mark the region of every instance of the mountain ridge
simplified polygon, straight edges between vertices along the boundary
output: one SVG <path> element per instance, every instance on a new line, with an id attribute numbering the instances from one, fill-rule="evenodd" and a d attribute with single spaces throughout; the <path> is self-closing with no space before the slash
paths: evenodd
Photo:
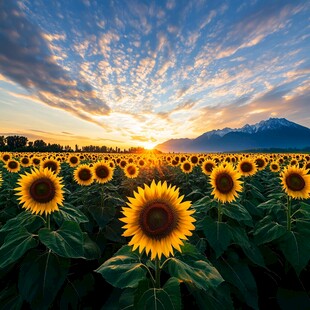
<path id="1" fill-rule="evenodd" d="M 270 148 L 274 147 L 279 148 L 304 148 L 310 146 L 310 129 L 306 127 L 290 121 L 284 118 L 269 118 L 268 120 L 264 120 L 252 125 L 247 124 L 240 128 L 231 128 L 227 127 L 222 129 L 217 129 L 206 132 L 194 139 L 185 138 L 177 139 L 171 139 L 163 143 L 156 146 L 155 148 L 165 152 L 229 152 L 240 151 L 248 149 Z"/>

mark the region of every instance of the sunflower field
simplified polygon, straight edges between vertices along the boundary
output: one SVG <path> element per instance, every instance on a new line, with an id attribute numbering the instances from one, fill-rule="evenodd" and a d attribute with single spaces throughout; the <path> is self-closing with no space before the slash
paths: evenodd
<path id="1" fill-rule="evenodd" d="M 310 154 L 157 154 L 150 151 L 142 154 L 63 153 L 0 153 L 0 309 L 6 309 L 241 309 L 310 309 Z"/>

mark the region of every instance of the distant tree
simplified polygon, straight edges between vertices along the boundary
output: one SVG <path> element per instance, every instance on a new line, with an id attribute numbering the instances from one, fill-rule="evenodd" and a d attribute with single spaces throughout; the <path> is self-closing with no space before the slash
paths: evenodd
<path id="1" fill-rule="evenodd" d="M 40 150 L 45 148 L 47 145 L 45 141 L 41 140 L 35 140 L 33 144 L 34 148 L 39 149 L 40 149 Z"/>
<path id="2" fill-rule="evenodd" d="M 5 141 L 5 137 L 4 136 L 0 136 L 0 148 L 4 148 L 6 144 Z"/>
<path id="3" fill-rule="evenodd" d="M 27 145 L 28 139 L 27 137 L 14 135 L 15 136 L 7 136 L 5 139 L 6 144 L 7 144 L 9 150 L 14 150 L 23 148 Z"/>
<path id="4" fill-rule="evenodd" d="M 31 141 L 28 142 L 28 147 L 31 148 L 33 147 L 33 142 Z"/>

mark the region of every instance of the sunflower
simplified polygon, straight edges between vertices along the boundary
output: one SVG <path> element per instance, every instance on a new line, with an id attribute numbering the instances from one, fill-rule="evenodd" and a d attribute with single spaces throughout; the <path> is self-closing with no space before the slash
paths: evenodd
<path id="1" fill-rule="evenodd" d="M 195 229 L 193 223 L 196 220 L 191 216 L 195 211 L 189 209 L 191 205 L 190 201 L 182 202 L 184 196 L 179 197 L 179 190 L 174 186 L 172 187 L 165 182 L 162 184 L 160 180 L 157 185 L 153 179 L 150 187 L 144 184 L 144 189 L 138 186 L 138 192 L 134 192 L 134 197 L 128 197 L 129 202 L 126 204 L 130 207 L 123 207 L 122 212 L 125 217 L 119 219 L 126 224 L 123 228 L 126 229 L 122 236 L 128 237 L 132 236 L 129 244 L 134 252 L 139 246 L 139 254 L 145 249 L 147 256 L 151 251 L 151 260 L 156 258 L 161 259 L 162 254 L 166 257 L 174 254 L 173 248 L 181 252 L 180 245 L 184 245 L 182 240 L 187 240 L 187 237 L 192 235 L 191 230 Z"/>
<path id="2" fill-rule="evenodd" d="M 33 213 L 42 215 L 43 213 L 48 214 L 59 210 L 58 205 L 63 205 L 63 193 L 61 181 L 61 178 L 57 177 L 52 171 L 47 168 L 41 169 L 34 168 L 31 173 L 27 173 L 27 171 L 25 175 L 22 175 L 18 182 L 19 187 L 14 189 L 17 191 L 16 195 L 21 196 L 17 199 L 24 205 L 22 207 L 28 210 Z"/>
<path id="3" fill-rule="evenodd" d="M 113 177 L 114 170 L 108 164 L 103 161 L 98 161 L 100 162 L 95 163 L 93 167 L 92 167 L 94 175 L 95 180 L 99 183 L 105 183 L 111 180 Z"/>
<path id="4" fill-rule="evenodd" d="M 20 165 L 24 167 L 28 167 L 31 166 L 31 162 L 29 158 L 27 156 L 23 156 L 25 157 L 22 157 L 20 161 Z"/>
<path id="5" fill-rule="evenodd" d="M 78 184 L 83 186 L 87 186 L 93 183 L 94 179 L 93 171 L 92 168 L 85 164 L 83 164 L 81 165 L 75 169 L 73 173 L 74 179 Z"/>
<path id="6" fill-rule="evenodd" d="M 75 167 L 79 165 L 80 161 L 79 157 L 73 154 L 69 156 L 67 162 L 69 163 L 70 167 Z"/>
<path id="7" fill-rule="evenodd" d="M 238 171 L 234 170 L 233 166 L 229 163 L 225 163 L 225 165 L 222 164 L 218 167 L 214 168 L 210 176 L 210 181 L 213 188 L 212 194 L 216 198 L 223 203 L 227 202 L 231 202 L 235 200 L 238 196 L 238 192 L 242 191 L 242 185 L 241 187 L 242 182 L 238 180 L 241 176 Z"/>
<path id="8" fill-rule="evenodd" d="M 7 153 L 3 153 L 5 154 L 2 154 L 2 158 L 1 158 L 4 163 L 11 159 L 12 158 L 11 154 Z"/>
<path id="9" fill-rule="evenodd" d="M 199 159 L 198 156 L 194 155 L 193 154 L 190 158 L 190 162 L 194 165 L 198 164 Z"/>
<path id="10" fill-rule="evenodd" d="M 31 159 L 32 165 L 37 166 L 39 166 L 41 162 L 41 159 L 38 157 L 34 157 Z"/>
<path id="11" fill-rule="evenodd" d="M 182 162 L 180 166 L 183 173 L 188 173 L 192 172 L 193 168 L 193 164 L 187 160 L 183 162 Z"/>
<path id="12" fill-rule="evenodd" d="M 131 178 L 136 178 L 138 176 L 139 172 L 139 168 L 134 164 L 127 164 L 124 169 L 123 168 L 126 177 Z"/>
<path id="13" fill-rule="evenodd" d="M 257 172 L 257 168 L 255 163 L 252 159 L 249 158 L 241 160 L 238 164 L 237 170 L 238 170 L 240 174 L 247 177 L 247 176 L 251 176 L 255 174 Z"/>
<path id="14" fill-rule="evenodd" d="M 41 168 L 43 169 L 47 168 L 51 170 L 53 173 L 58 174 L 60 171 L 60 164 L 57 160 L 50 158 L 51 159 L 46 159 L 41 162 Z"/>
<path id="15" fill-rule="evenodd" d="M 269 166 L 271 171 L 274 172 L 279 172 L 280 170 L 280 166 L 278 162 L 274 161 L 273 160 L 270 164 L 270 166 Z"/>
<path id="16" fill-rule="evenodd" d="M 285 192 L 291 197 L 297 199 L 305 199 L 310 198 L 310 175 L 307 175 L 308 171 L 308 170 L 294 166 L 287 166 L 283 171 L 281 175 L 281 180 L 282 186 Z"/>
<path id="17" fill-rule="evenodd" d="M 210 175 L 212 171 L 216 166 L 216 165 L 214 161 L 210 159 L 211 160 L 204 160 L 204 161 L 201 166 L 202 172 L 207 175 Z"/>
<path id="18" fill-rule="evenodd" d="M 20 163 L 17 161 L 13 159 L 7 161 L 5 167 L 7 170 L 8 171 L 12 173 L 18 172 L 20 169 Z"/>
<path id="19" fill-rule="evenodd" d="M 256 165 L 258 170 L 262 170 L 266 167 L 267 163 L 265 159 L 262 157 L 257 157 L 255 160 Z"/>

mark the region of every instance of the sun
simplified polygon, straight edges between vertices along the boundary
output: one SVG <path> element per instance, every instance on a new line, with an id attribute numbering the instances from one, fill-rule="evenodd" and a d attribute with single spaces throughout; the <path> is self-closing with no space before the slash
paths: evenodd
<path id="1" fill-rule="evenodd" d="M 145 148 L 143 149 L 149 150 L 153 150 L 155 146 L 155 144 L 154 143 L 149 141 L 149 142 L 144 143 L 143 147 Z"/>

